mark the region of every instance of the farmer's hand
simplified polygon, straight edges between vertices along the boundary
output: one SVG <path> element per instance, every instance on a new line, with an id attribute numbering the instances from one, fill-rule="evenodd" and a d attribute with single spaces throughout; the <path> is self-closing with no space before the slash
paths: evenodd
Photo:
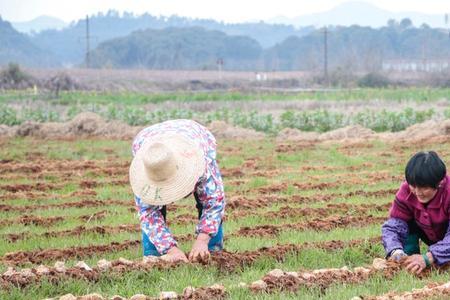
<path id="1" fill-rule="evenodd" d="M 402 258 L 407 256 L 407 254 L 401 249 L 397 249 L 391 252 L 390 259 L 394 261 L 399 262 Z"/>
<path id="2" fill-rule="evenodd" d="M 414 274 L 420 274 L 426 267 L 426 263 L 422 255 L 417 254 L 409 256 L 405 261 L 404 264 L 406 266 L 406 270 Z"/>
<path id="3" fill-rule="evenodd" d="M 200 261 L 206 261 L 210 258 L 210 253 L 208 249 L 208 244 L 210 239 L 209 235 L 202 233 L 200 233 L 197 237 L 197 238 L 193 245 L 190 253 L 189 254 L 189 259 L 191 262 Z"/>
<path id="4" fill-rule="evenodd" d="M 188 260 L 186 256 L 183 251 L 182 251 L 177 247 L 172 247 L 167 253 L 166 255 L 161 256 L 161 259 L 167 262 L 176 262 L 180 261 L 184 262 L 188 262 Z"/>

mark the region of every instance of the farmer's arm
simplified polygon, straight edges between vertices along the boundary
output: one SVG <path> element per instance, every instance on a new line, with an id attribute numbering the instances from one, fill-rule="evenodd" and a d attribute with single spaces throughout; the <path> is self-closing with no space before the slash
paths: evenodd
<path id="1" fill-rule="evenodd" d="M 405 202 L 409 195 L 409 189 L 404 182 L 401 187 L 397 193 L 394 201 L 390 210 L 390 218 L 383 224 L 382 229 L 382 240 L 384 248 L 385 248 L 386 256 L 390 256 L 392 252 L 397 249 L 403 249 L 403 245 L 406 241 L 409 230 L 407 222 L 413 218 L 413 214 L 405 203 Z"/>
<path id="2" fill-rule="evenodd" d="M 196 189 L 200 201 L 203 206 L 203 210 L 198 224 L 196 227 L 196 233 L 200 236 L 208 235 L 210 238 L 216 235 L 221 224 L 224 213 L 225 202 L 223 182 L 221 176 L 216 160 L 214 159 L 208 163 L 208 170 L 204 179 L 199 182 Z"/>
<path id="3" fill-rule="evenodd" d="M 157 250 L 160 254 L 165 254 L 172 248 L 178 246 L 173 236 L 167 226 L 162 215 L 160 206 L 149 205 L 142 203 L 139 197 L 135 196 L 136 208 L 138 210 L 142 231 L 147 235 L 149 239 L 155 246 Z"/>
<path id="4" fill-rule="evenodd" d="M 385 251 L 387 257 L 390 256 L 393 251 L 397 249 L 403 249 L 403 245 L 406 240 L 408 233 L 408 225 L 404 220 L 396 218 L 389 218 L 382 226 L 382 240 Z"/>
<path id="5" fill-rule="evenodd" d="M 202 178 L 201 178 L 196 188 L 196 192 L 199 201 L 202 206 L 202 215 L 200 216 L 200 220 L 196 228 L 197 237 L 189 254 L 189 260 L 196 261 L 199 257 L 206 260 L 209 256 L 208 244 L 211 238 L 217 234 L 222 221 L 225 203 L 224 196 L 224 189 L 219 169 L 215 160 L 213 160 L 208 163 L 206 175 Z"/>
<path id="6" fill-rule="evenodd" d="M 449 226 L 446 233 L 446 234 L 442 240 L 434 244 L 429 247 L 429 251 L 427 254 L 429 257 L 432 256 L 432 260 L 429 261 L 432 263 L 436 263 L 437 265 L 441 265 L 446 263 L 450 261 L 450 224 Z"/>

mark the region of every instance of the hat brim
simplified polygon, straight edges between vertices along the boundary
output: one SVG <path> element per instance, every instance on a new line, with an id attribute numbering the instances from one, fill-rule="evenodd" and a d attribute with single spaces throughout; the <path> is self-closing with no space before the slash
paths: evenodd
<path id="1" fill-rule="evenodd" d="M 129 172 L 130 182 L 134 194 L 140 198 L 142 202 L 152 205 L 166 205 L 178 201 L 193 192 L 196 184 L 205 171 L 205 160 L 203 151 L 198 144 L 179 135 L 163 136 L 162 135 L 152 137 L 143 144 L 136 154 L 131 163 Z M 149 147 L 155 142 L 162 143 L 172 151 L 175 157 L 177 170 L 173 176 L 163 181 L 155 181 L 148 177 L 143 160 L 144 155 L 151 155 L 148 151 Z"/>

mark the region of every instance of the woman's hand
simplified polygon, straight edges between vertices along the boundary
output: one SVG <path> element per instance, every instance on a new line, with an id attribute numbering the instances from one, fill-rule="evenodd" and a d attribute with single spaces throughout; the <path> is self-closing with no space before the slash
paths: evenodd
<path id="1" fill-rule="evenodd" d="M 401 249 L 397 249 L 393 251 L 390 256 L 390 259 L 394 261 L 399 262 L 403 259 L 401 258 L 407 257 L 407 254 Z"/>
<path id="2" fill-rule="evenodd" d="M 193 245 L 190 253 L 189 254 L 189 261 L 193 262 L 198 261 L 205 261 L 209 260 L 210 254 L 209 250 L 208 249 L 208 244 L 210 239 L 209 235 L 202 233 L 200 233 L 197 237 L 197 238 Z"/>
<path id="3" fill-rule="evenodd" d="M 188 260 L 186 256 L 183 251 L 182 251 L 177 247 L 172 247 L 165 255 L 161 256 L 161 259 L 167 262 L 177 262 L 181 261 L 184 262 L 188 262 Z"/>
<path id="4" fill-rule="evenodd" d="M 426 263 L 422 255 L 416 254 L 414 255 L 412 255 L 407 258 L 406 259 L 404 263 L 406 266 L 406 270 L 414 274 L 420 274 L 426 267 Z"/>

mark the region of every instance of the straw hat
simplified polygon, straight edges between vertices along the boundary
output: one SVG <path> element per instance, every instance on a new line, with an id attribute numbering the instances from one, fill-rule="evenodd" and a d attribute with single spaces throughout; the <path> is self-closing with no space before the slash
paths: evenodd
<path id="1" fill-rule="evenodd" d="M 206 164 L 202 150 L 199 145 L 178 134 L 173 134 L 169 136 L 165 135 L 154 136 L 145 141 L 134 157 L 130 166 L 129 174 L 131 187 L 135 195 L 141 198 L 144 203 L 152 205 L 165 205 L 182 199 L 193 191 L 198 180 L 204 173 Z"/>

